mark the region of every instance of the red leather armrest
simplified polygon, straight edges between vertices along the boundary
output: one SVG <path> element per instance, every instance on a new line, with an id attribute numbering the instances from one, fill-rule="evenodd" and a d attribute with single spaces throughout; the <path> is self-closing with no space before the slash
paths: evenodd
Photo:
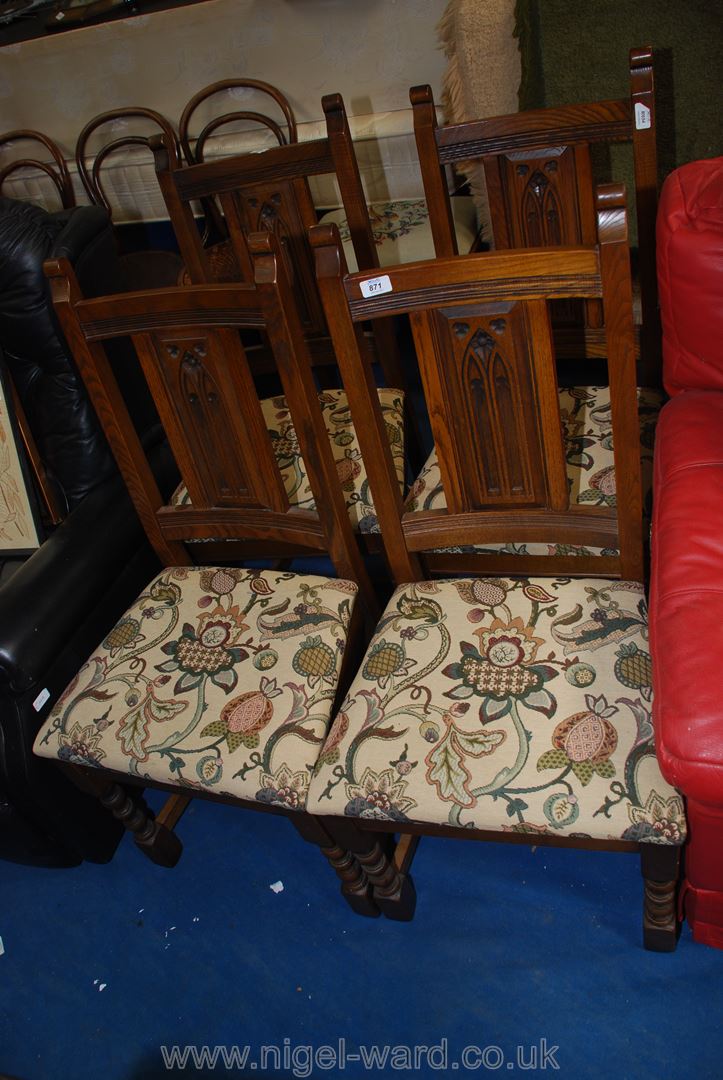
<path id="1" fill-rule="evenodd" d="M 657 264 L 663 338 L 664 375 L 665 387 L 671 396 L 690 388 L 723 390 L 723 157 L 689 163 L 671 173 L 662 189 L 657 218 Z"/>

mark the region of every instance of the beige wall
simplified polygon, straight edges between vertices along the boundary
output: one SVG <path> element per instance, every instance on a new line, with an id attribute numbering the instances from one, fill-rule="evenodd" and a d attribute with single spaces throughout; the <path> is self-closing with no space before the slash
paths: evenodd
<path id="1" fill-rule="evenodd" d="M 408 108 L 408 88 L 418 82 L 430 82 L 438 99 L 445 60 L 437 45 L 435 28 L 447 0 L 211 0 L 203 3 L 0 48 L 0 131 L 16 127 L 37 127 L 56 139 L 68 153 L 82 125 L 96 113 L 115 106 L 140 104 L 155 108 L 177 123 L 181 107 L 196 90 L 219 78 L 241 75 L 263 79 L 279 86 L 288 96 L 300 122 L 321 118 L 320 97 L 327 92 L 341 91 L 351 114 L 359 115 Z"/>

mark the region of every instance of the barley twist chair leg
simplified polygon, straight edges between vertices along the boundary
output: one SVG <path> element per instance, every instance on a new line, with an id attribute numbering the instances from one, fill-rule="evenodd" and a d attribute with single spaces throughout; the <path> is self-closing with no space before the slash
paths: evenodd
<path id="1" fill-rule="evenodd" d="M 410 921 L 413 917 L 416 905 L 416 893 L 411 876 L 396 864 L 394 857 L 389 855 L 384 837 L 359 829 L 354 823 L 336 818 L 326 820 L 327 827 L 341 847 L 352 852 L 355 859 L 360 865 L 372 887 L 374 900 L 384 916 L 399 921 Z"/>
<path id="2" fill-rule="evenodd" d="M 341 882 L 341 894 L 355 913 L 367 917 L 379 917 L 380 909 L 374 899 L 371 884 L 363 868 L 351 851 L 339 845 L 320 821 L 310 815 L 293 815 L 291 819 L 297 830 L 304 839 L 317 846 L 334 870 Z"/>
<path id="3" fill-rule="evenodd" d="M 680 847 L 644 843 L 641 847 L 641 870 L 644 881 L 643 939 L 645 948 L 652 951 L 671 952 L 675 950 L 679 933 L 679 925 L 676 909 L 676 899 L 679 871 Z"/>
<path id="4" fill-rule="evenodd" d="M 182 844 L 174 832 L 166 826 L 156 821 L 148 811 L 141 796 L 132 795 L 117 783 L 112 783 L 100 797 L 101 804 L 113 814 L 133 836 L 136 846 L 153 862 L 157 865 L 171 868 L 177 864 L 182 852 Z"/>

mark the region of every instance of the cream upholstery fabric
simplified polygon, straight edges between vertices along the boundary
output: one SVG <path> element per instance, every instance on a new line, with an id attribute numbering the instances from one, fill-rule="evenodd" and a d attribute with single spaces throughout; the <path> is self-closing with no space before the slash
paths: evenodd
<path id="1" fill-rule="evenodd" d="M 56 704 L 37 737 L 34 750 L 38 755 L 177 785 L 187 790 L 206 789 L 295 809 L 304 808 L 311 769 L 326 735 L 356 590 L 352 581 L 252 570 L 184 567 L 167 569 L 157 576 L 100 644 Z"/>
<path id="2" fill-rule="evenodd" d="M 651 712 L 651 664 L 647 641 L 647 614 L 643 587 L 637 583 L 588 579 L 461 579 L 404 585 L 394 593 L 319 758 L 307 805 L 311 812 L 404 822 L 415 821 L 498 831 L 681 844 L 686 832 L 681 798 L 662 778 L 655 758 Z"/>
<path id="3" fill-rule="evenodd" d="M 390 201 L 370 204 L 369 211 L 373 236 L 377 246 L 380 266 L 389 266 L 435 258 L 435 254 L 427 207 L 424 199 Z M 473 198 L 455 195 L 451 200 L 459 253 L 464 254 L 469 252 L 477 236 L 476 212 Z M 356 271 L 357 264 L 344 209 L 338 209 L 325 214 L 321 219 L 322 224 L 336 223 L 339 229 L 349 270 Z"/>

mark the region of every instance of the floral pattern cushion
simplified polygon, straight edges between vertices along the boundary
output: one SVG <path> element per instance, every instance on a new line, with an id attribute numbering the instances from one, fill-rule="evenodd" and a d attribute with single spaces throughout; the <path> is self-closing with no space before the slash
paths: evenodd
<path id="1" fill-rule="evenodd" d="M 311 771 L 326 736 L 357 585 L 345 580 L 277 572 L 215 568 L 168 568 L 156 577 L 100 644 L 53 708 L 34 745 L 36 754 L 194 789 L 217 792 L 296 809 L 305 807 Z"/>
<path id="2" fill-rule="evenodd" d="M 319 756 L 306 807 L 315 813 L 403 822 L 414 821 L 505 832 L 681 844 L 686 833 L 681 797 L 662 778 L 655 755 L 651 711 L 651 661 L 647 640 L 647 610 L 641 584 L 593 579 L 488 579 L 447 580 L 404 585 L 396 590 L 378 626 L 363 663 Z"/>
<path id="3" fill-rule="evenodd" d="M 435 253 L 426 201 L 422 199 L 410 200 L 396 200 L 370 204 L 368 208 L 373 238 L 376 245 L 380 266 L 389 266 L 435 258 Z M 475 205 L 472 197 L 456 196 L 450 199 L 459 253 L 468 253 L 476 239 L 478 230 Z M 324 214 L 321 219 L 322 224 L 337 223 L 349 270 L 356 271 L 357 263 L 345 211 L 341 208 Z"/>
<path id="4" fill-rule="evenodd" d="M 561 417 L 566 448 L 567 471 L 571 503 L 615 507 L 616 498 L 609 387 L 605 386 L 560 388 L 559 395 Z M 638 388 L 638 401 L 641 435 L 642 486 L 646 511 L 649 515 L 652 486 L 653 448 L 655 428 L 663 396 L 654 389 Z M 406 506 L 407 511 L 438 509 L 446 506 L 436 454 L 434 449 L 409 493 Z M 510 543 L 449 549 L 466 552 L 542 555 L 580 555 L 617 554 L 616 550 L 570 545 L 539 543 Z"/>
<path id="5" fill-rule="evenodd" d="M 326 390 L 318 395 L 350 518 L 355 529 L 362 532 L 380 532 L 371 497 L 366 473 L 345 392 L 341 390 Z M 313 511 L 315 504 L 285 397 L 279 396 L 260 402 L 289 500 L 293 506 Z M 403 392 L 380 387 L 378 393 L 400 487 L 404 485 L 404 449 Z M 190 505 L 191 500 L 185 485 L 180 485 L 171 497 L 171 505 Z"/>

